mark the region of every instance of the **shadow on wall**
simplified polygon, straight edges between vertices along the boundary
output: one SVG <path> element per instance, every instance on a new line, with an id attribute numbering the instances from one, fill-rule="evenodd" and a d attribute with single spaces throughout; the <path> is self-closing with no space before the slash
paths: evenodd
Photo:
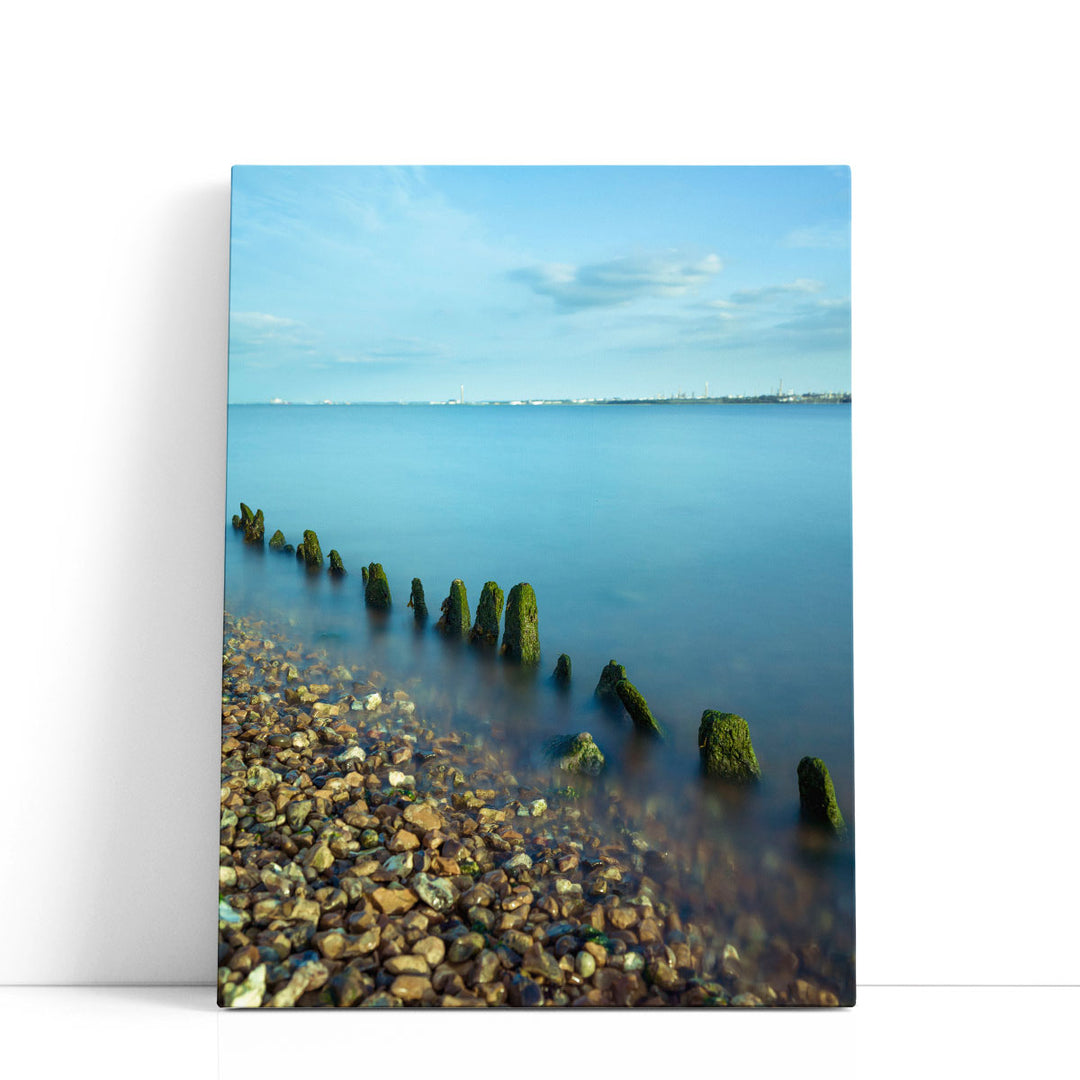
<path id="1" fill-rule="evenodd" d="M 77 859 L 82 871 L 68 898 L 68 925 L 60 937 L 70 936 L 70 982 L 214 982 L 215 956 L 217 790 L 226 432 L 229 187 L 216 185 L 191 191 L 165 205 L 141 237 L 145 286 L 132 320 L 138 329 L 121 347 L 139 350 L 130 384 L 113 388 L 123 397 L 122 432 L 107 439 L 113 457 L 92 517 L 103 535 L 91 538 L 83 571 L 95 579 L 94 625 L 101 638 L 87 644 L 97 657 L 96 684 L 86 687 L 80 722 L 94 728 L 81 767 L 92 777 L 80 806 L 71 808 L 82 820 L 71 840 L 92 845 Z"/>

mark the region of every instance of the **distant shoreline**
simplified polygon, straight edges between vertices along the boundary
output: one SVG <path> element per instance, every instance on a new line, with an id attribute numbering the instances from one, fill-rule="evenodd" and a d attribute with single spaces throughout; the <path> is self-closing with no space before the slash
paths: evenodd
<path id="1" fill-rule="evenodd" d="M 798 395 L 762 395 L 698 398 L 623 398 L 601 399 L 542 399 L 503 401 L 427 401 L 293 402 L 281 401 L 259 402 L 231 402 L 230 407 L 273 406 L 334 407 L 377 406 L 427 407 L 551 407 L 626 406 L 659 405 L 663 406 L 789 404 L 833 405 L 851 404 L 851 393 L 817 393 Z"/>

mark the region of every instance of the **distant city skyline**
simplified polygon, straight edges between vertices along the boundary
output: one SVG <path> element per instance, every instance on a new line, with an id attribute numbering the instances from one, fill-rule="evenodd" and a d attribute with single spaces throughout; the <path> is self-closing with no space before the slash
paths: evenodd
<path id="1" fill-rule="evenodd" d="M 825 392 L 850 390 L 850 177 L 845 167 L 290 168 L 254 166 L 233 169 L 229 396 L 232 403 L 354 401 L 490 401 L 705 396 L 776 394 L 781 378 L 786 392 Z"/>

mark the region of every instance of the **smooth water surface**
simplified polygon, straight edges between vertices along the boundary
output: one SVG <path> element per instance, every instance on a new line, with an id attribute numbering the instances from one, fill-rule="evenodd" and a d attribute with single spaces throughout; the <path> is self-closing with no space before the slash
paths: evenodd
<path id="1" fill-rule="evenodd" d="M 764 776 L 752 795 L 728 810 L 728 827 L 746 846 L 792 852 L 798 814 L 796 763 L 807 754 L 829 764 L 843 813 L 853 825 L 850 444 L 850 407 L 837 405 L 467 406 L 374 406 L 234 406 L 229 409 L 228 516 L 244 501 L 265 513 L 267 539 L 279 527 L 293 545 L 314 528 L 324 553 L 337 548 L 350 575 L 342 581 L 305 573 L 293 557 L 248 548 L 234 530 L 227 528 L 226 606 L 237 613 L 272 611 L 293 619 L 299 637 L 402 678 L 418 677 L 450 693 L 462 717 L 494 715 L 512 731 L 522 754 L 552 734 L 590 729 L 609 758 L 611 772 L 631 799 L 662 793 L 689 809 L 681 828 L 703 828 L 696 734 L 703 709 L 737 712 L 747 718 Z M 447 643 L 432 628 L 454 577 L 464 579 L 473 615 L 484 581 L 531 582 L 537 595 L 543 663 L 532 675 L 467 645 Z M 621 662 L 670 736 L 663 746 L 642 748 L 623 713 L 598 708 L 592 694 L 601 669 L 610 657 Z M 851 915 L 850 839 L 844 853 L 814 870 L 839 909 Z M 388 617 L 368 613 L 364 606 L 361 566 L 382 562 L 395 600 Z M 419 633 L 407 604 L 412 577 L 422 578 L 431 617 Z M 573 658 L 573 684 L 560 694 L 548 677 L 563 651 Z"/>

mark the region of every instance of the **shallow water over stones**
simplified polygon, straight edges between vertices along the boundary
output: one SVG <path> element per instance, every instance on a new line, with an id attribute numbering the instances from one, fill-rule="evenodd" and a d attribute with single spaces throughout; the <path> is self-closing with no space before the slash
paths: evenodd
<path id="1" fill-rule="evenodd" d="M 537 750 L 538 737 L 518 711 L 499 715 L 497 693 L 470 710 L 459 688 L 374 671 L 344 650 L 297 641 L 288 626 L 227 617 L 224 649 L 219 987 L 223 1005 L 523 1005 L 838 1004 L 854 1000 L 852 913 L 843 906 L 852 870 L 850 844 L 792 822 L 766 837 L 744 809 L 756 793 L 700 783 L 643 794 L 634 787 L 633 754 L 596 777 L 567 775 Z"/>

